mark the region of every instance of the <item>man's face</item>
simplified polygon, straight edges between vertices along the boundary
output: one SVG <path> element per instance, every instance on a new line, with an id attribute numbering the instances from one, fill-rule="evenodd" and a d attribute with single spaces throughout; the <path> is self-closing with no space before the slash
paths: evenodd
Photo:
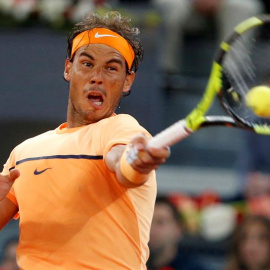
<path id="1" fill-rule="evenodd" d="M 269 264 L 269 257 L 270 249 L 268 237 L 269 232 L 267 230 L 262 224 L 258 223 L 254 223 L 248 225 L 243 235 L 240 245 L 239 250 L 242 261 L 251 269 L 264 269 L 267 264 Z"/>
<path id="2" fill-rule="evenodd" d="M 82 47 L 75 53 L 74 62 L 66 61 L 64 76 L 66 80 L 70 82 L 70 92 L 68 108 L 68 127 L 75 127 L 85 125 L 96 122 L 104 118 L 111 116 L 117 107 L 119 103 L 122 93 L 129 91 L 134 79 L 134 74 L 127 75 L 125 60 L 119 52 L 113 48 L 102 44 L 92 44 Z"/>
<path id="3" fill-rule="evenodd" d="M 167 205 L 163 203 L 156 203 L 152 224 L 151 226 L 149 246 L 152 252 L 159 252 L 169 246 L 173 245 L 177 245 L 180 239 L 179 240 L 181 233 L 181 229 L 179 223 L 175 219 L 173 215 L 172 209 Z"/>

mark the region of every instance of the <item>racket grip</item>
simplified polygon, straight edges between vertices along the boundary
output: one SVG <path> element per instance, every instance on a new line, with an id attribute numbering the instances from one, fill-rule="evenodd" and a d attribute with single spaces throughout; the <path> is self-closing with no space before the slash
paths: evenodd
<path id="1" fill-rule="evenodd" d="M 192 130 L 188 129 L 186 125 L 186 120 L 182 119 L 167 128 L 156 135 L 148 141 L 148 147 L 159 148 L 160 148 L 173 145 L 177 143 L 187 137 L 192 133 Z"/>

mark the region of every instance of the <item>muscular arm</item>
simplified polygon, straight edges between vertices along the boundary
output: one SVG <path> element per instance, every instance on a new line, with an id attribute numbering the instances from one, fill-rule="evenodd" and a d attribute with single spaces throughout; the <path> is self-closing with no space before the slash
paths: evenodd
<path id="1" fill-rule="evenodd" d="M 157 169 L 159 165 L 165 162 L 169 155 L 169 149 L 165 148 L 158 149 L 150 148 L 148 150 L 146 146 L 149 139 L 143 134 L 139 134 L 133 138 L 128 146 L 124 145 L 117 145 L 111 148 L 105 157 L 105 162 L 108 167 L 112 172 L 116 173 L 117 178 L 120 183 L 127 187 L 135 187 L 144 184 L 148 179 L 150 174 L 153 170 Z M 120 163 L 121 158 L 124 151 L 127 147 L 133 147 L 137 149 L 138 153 L 137 158 L 129 165 L 141 175 L 142 181 L 138 183 L 134 183 L 132 182 L 124 176 L 121 170 Z"/>
<path id="2" fill-rule="evenodd" d="M 10 189 L 15 179 L 19 177 L 19 172 L 18 170 L 14 170 L 10 172 L 10 175 L 6 176 L 0 175 L 0 229 L 2 229 L 14 216 L 18 211 L 18 210 L 17 206 L 6 197 L 6 196 Z"/>
<path id="3" fill-rule="evenodd" d="M 0 230 L 13 218 L 18 211 L 18 209 L 16 205 L 7 198 L 4 198 L 4 199 L 0 201 Z"/>

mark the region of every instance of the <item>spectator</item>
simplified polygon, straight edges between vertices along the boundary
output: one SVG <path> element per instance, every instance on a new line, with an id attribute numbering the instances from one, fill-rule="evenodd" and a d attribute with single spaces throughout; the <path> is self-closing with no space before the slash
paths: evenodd
<path id="1" fill-rule="evenodd" d="M 19 268 L 17 264 L 16 256 L 16 252 L 18 243 L 18 239 L 16 238 L 10 238 L 6 243 L 3 248 L 3 254 L 1 264 L 0 266 L 0 270 L 19 270 Z"/>
<path id="2" fill-rule="evenodd" d="M 224 270 L 266 270 L 270 269 L 270 223 L 269 219 L 263 216 L 257 216 L 253 215 L 251 216 L 247 216 L 240 225 L 236 229 L 232 239 L 227 260 L 227 264 Z"/>
<path id="3" fill-rule="evenodd" d="M 265 136 L 259 135 L 255 133 L 249 132 L 244 132 L 243 135 L 243 147 L 240 152 L 238 164 L 239 169 L 240 173 L 240 183 L 239 190 L 240 196 L 247 198 L 251 198 L 257 196 L 270 195 L 270 161 L 269 157 L 270 147 L 270 136 Z"/>
<path id="4" fill-rule="evenodd" d="M 174 270 L 178 270 L 182 269 L 187 270 L 200 270 L 204 268 L 195 262 L 194 258 L 190 259 L 190 257 L 183 253 L 179 245 L 184 233 L 183 226 L 181 222 L 180 215 L 176 207 L 170 201 L 167 197 L 162 196 L 158 196 L 156 201 L 154 214 L 150 234 L 150 240 L 149 245 L 150 251 L 150 255 L 148 263 L 148 270 L 163 270 L 167 269 Z"/>
<path id="5" fill-rule="evenodd" d="M 161 45 L 160 66 L 161 71 L 166 75 L 176 74 L 183 71 L 181 65 L 182 61 L 178 56 L 183 54 L 183 44 L 184 34 L 189 31 L 200 31 L 206 28 L 214 20 L 217 31 L 218 41 L 222 40 L 233 28 L 236 25 L 244 19 L 262 12 L 262 3 L 257 0 L 174 0 L 152 0 L 153 4 L 160 12 L 163 19 L 164 29 L 162 33 Z"/>

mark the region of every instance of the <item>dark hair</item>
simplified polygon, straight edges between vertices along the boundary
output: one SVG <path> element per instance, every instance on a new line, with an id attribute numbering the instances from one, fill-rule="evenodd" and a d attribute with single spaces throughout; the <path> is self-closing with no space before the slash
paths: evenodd
<path id="1" fill-rule="evenodd" d="M 181 215 L 175 204 L 170 200 L 168 196 L 162 195 L 158 195 L 156 199 L 156 204 L 155 202 L 156 206 L 158 204 L 164 204 L 168 206 L 171 210 L 172 211 L 174 220 L 180 223 L 181 223 L 182 220 Z"/>
<path id="2" fill-rule="evenodd" d="M 115 11 L 109 11 L 104 16 L 100 16 L 92 12 L 85 16 L 85 18 L 74 26 L 73 31 L 69 35 L 68 40 L 67 57 L 70 58 L 71 54 L 73 40 L 76 36 L 82 32 L 96 28 L 106 28 L 113 31 L 117 33 L 126 39 L 133 49 L 135 54 L 135 58 L 130 69 L 136 72 L 140 64 L 143 59 L 143 48 L 138 38 L 137 37 L 140 32 L 138 28 L 131 27 L 130 23 L 130 19 L 122 16 L 119 12 Z"/>
<path id="3" fill-rule="evenodd" d="M 231 242 L 229 248 L 228 261 L 226 270 L 230 270 L 241 269 L 245 270 L 248 269 L 240 254 L 240 245 L 242 242 L 244 238 L 247 227 L 251 224 L 261 224 L 265 229 L 267 233 L 266 238 L 266 239 L 270 247 L 270 222 L 269 218 L 264 216 L 258 215 L 249 215 L 244 218 L 244 219 L 240 225 L 236 227 L 235 231 L 231 239 Z M 270 269 L 270 253 L 269 255 L 268 262 L 267 269 Z"/>

